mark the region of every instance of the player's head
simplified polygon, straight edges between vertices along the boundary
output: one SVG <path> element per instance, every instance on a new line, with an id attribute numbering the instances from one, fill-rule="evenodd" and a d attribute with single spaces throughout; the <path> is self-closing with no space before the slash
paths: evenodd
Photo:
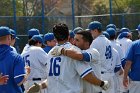
<path id="1" fill-rule="evenodd" d="M 113 28 L 109 28 L 105 31 L 109 34 L 110 38 L 108 39 L 113 40 L 114 40 L 116 35 L 116 30 Z"/>
<path id="2" fill-rule="evenodd" d="M 39 35 L 40 33 L 38 29 L 33 28 L 29 30 L 28 31 L 28 39 L 30 39 L 35 35 Z"/>
<path id="3" fill-rule="evenodd" d="M 51 46 L 52 47 L 56 45 L 56 41 L 53 33 L 48 33 L 44 35 L 44 42 L 47 46 Z"/>
<path id="4" fill-rule="evenodd" d="M 80 27 L 76 27 L 72 32 L 74 32 L 74 34 L 75 34 L 80 31 L 84 29 Z"/>
<path id="5" fill-rule="evenodd" d="M 114 24 L 108 24 L 106 27 L 106 29 L 110 28 L 114 28 L 116 31 L 116 25 Z"/>
<path id="6" fill-rule="evenodd" d="M 88 26 L 88 28 L 91 33 L 93 37 L 94 38 L 98 37 L 102 32 L 102 24 L 98 21 L 92 21 L 94 22 L 90 22 Z"/>
<path id="7" fill-rule="evenodd" d="M 20 39 L 16 36 L 16 34 L 15 30 L 11 29 L 10 28 L 11 36 L 11 46 L 15 46 L 14 45 L 16 41 L 16 39 Z"/>
<path id="8" fill-rule="evenodd" d="M 110 36 L 105 30 L 102 34 L 108 39 L 110 39 Z"/>
<path id="9" fill-rule="evenodd" d="M 59 44 L 60 41 L 67 41 L 69 36 L 69 30 L 67 25 L 65 24 L 60 23 L 56 25 L 54 25 L 53 29 L 53 33 L 55 37 Z"/>
<path id="10" fill-rule="evenodd" d="M 70 35 L 69 40 L 69 41 L 72 45 L 73 43 L 75 34 L 72 30 L 70 33 L 69 31 L 69 37 Z"/>
<path id="11" fill-rule="evenodd" d="M 0 44 L 5 44 L 10 45 L 11 41 L 11 33 L 9 28 L 5 26 L 1 26 L 0 29 Z"/>
<path id="12" fill-rule="evenodd" d="M 78 47 L 83 50 L 85 50 L 89 48 L 93 40 L 93 38 L 90 32 L 88 31 L 80 31 L 76 33 L 74 39 L 74 44 Z"/>
<path id="13" fill-rule="evenodd" d="M 118 39 L 126 38 L 130 37 L 130 33 L 128 32 L 123 32 L 119 34 Z"/>
<path id="14" fill-rule="evenodd" d="M 43 39 L 41 35 L 34 35 L 29 41 L 29 45 L 32 46 L 30 45 L 37 46 L 41 47 L 43 43 Z"/>
<path id="15" fill-rule="evenodd" d="M 128 32 L 129 34 L 129 36 L 127 37 L 125 37 L 131 39 L 132 37 L 132 36 L 131 32 L 129 28 L 124 27 L 120 29 L 120 33 L 124 32 Z"/>

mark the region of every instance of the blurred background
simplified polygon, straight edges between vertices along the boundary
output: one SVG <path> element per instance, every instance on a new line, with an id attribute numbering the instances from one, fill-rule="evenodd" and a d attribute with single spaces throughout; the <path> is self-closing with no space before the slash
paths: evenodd
<path id="1" fill-rule="evenodd" d="M 95 20 L 100 21 L 103 25 L 103 30 L 106 30 L 106 25 L 112 23 L 116 25 L 119 31 L 122 27 L 126 27 L 130 29 L 133 33 L 133 40 L 137 39 L 137 35 L 138 35 L 137 31 L 135 30 L 140 22 L 140 0 L 0 0 L 0 26 L 7 26 L 15 30 L 17 34 L 20 39 L 16 41 L 16 47 L 20 53 L 27 42 L 27 34 L 28 30 L 32 28 L 36 28 L 39 29 L 41 34 L 45 34 L 48 32 L 52 32 L 52 28 L 54 24 L 59 23 L 66 23 L 68 26 L 70 30 L 72 30 L 76 27 L 81 27 L 85 29 L 87 28 L 88 23 Z"/>

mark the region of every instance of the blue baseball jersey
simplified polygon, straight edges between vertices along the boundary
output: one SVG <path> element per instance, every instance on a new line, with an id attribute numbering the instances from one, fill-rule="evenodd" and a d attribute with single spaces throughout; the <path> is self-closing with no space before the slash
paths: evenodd
<path id="1" fill-rule="evenodd" d="M 140 81 L 140 72 L 139 74 L 140 70 L 140 40 L 136 40 L 138 41 L 134 41 L 128 51 L 126 55 L 126 60 L 128 60 L 132 61 L 131 69 L 129 73 L 129 77 L 134 81 Z"/>
<path id="2" fill-rule="evenodd" d="M 6 85 L 0 85 L 0 93 L 22 93 L 21 87 L 16 84 L 18 84 L 23 80 L 25 73 L 24 65 L 25 67 L 25 65 L 21 56 L 14 52 L 12 48 L 10 46 L 6 45 L 0 45 L 0 73 L 3 73 L 3 75 L 9 75 L 9 79 Z"/>
<path id="3" fill-rule="evenodd" d="M 42 49 L 47 53 L 53 48 L 49 46 L 47 46 L 44 48 Z"/>

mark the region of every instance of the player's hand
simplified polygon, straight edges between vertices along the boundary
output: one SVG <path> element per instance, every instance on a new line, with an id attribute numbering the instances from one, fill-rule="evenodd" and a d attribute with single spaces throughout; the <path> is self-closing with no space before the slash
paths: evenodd
<path id="1" fill-rule="evenodd" d="M 129 78 L 128 77 L 123 79 L 123 83 L 124 87 L 126 87 L 127 88 L 129 84 Z"/>
<path id="2" fill-rule="evenodd" d="M 35 83 L 34 84 L 34 85 L 30 87 L 27 91 L 27 93 L 35 93 L 40 91 L 41 87 L 39 84 Z"/>
<path id="3" fill-rule="evenodd" d="M 58 56 L 61 55 L 62 51 L 64 48 L 61 46 L 56 46 L 51 50 L 51 54 L 54 56 Z"/>
<path id="4" fill-rule="evenodd" d="M 9 78 L 9 76 L 8 75 L 4 75 L 0 74 L 0 85 L 8 84 L 7 83 L 7 82 Z"/>
<path id="5" fill-rule="evenodd" d="M 110 85 L 109 81 L 104 81 L 103 80 L 104 84 L 101 88 L 104 90 L 107 90 L 110 86 Z"/>

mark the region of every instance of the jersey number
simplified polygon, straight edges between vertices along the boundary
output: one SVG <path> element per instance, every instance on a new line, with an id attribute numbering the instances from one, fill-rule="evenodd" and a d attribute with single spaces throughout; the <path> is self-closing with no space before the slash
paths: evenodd
<path id="1" fill-rule="evenodd" d="M 112 55 L 111 46 L 109 45 L 110 46 L 106 46 L 106 52 L 105 53 L 106 59 L 111 59 Z"/>
<path id="2" fill-rule="evenodd" d="M 57 63 L 60 62 L 61 62 L 61 58 L 59 57 L 55 58 L 51 58 L 50 63 L 50 64 L 49 76 L 59 76 L 60 74 L 60 64 Z"/>
<path id="3" fill-rule="evenodd" d="M 30 61 L 28 59 L 29 55 L 25 55 L 27 56 L 23 57 L 23 59 L 26 65 L 27 64 L 29 67 L 30 65 Z"/>

